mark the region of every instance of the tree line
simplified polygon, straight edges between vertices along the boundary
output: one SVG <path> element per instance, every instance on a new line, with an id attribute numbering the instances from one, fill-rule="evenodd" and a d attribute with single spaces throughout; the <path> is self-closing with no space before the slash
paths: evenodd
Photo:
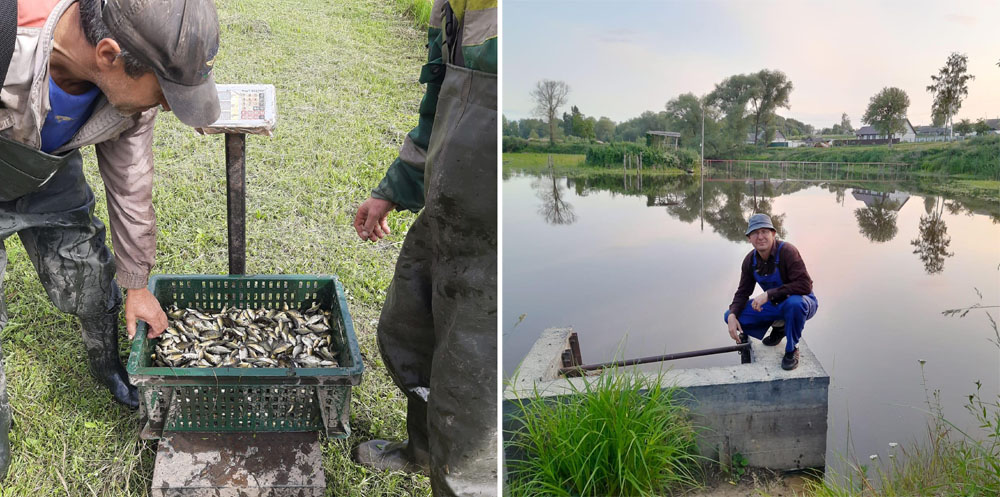
<path id="1" fill-rule="evenodd" d="M 503 116 L 502 131 L 504 136 L 547 141 L 551 144 L 569 141 L 596 142 L 634 142 L 646 139 L 646 131 L 671 131 L 680 133 L 679 143 L 682 147 L 698 148 L 704 135 L 705 155 L 716 156 L 729 154 L 746 146 L 766 147 L 779 131 L 786 137 L 846 135 L 856 132 L 848 115 L 842 112 L 841 121 L 821 130 L 795 119 L 779 116 L 777 110 L 790 108 L 789 99 L 795 86 L 782 71 L 763 69 L 753 73 L 733 75 L 716 84 L 711 92 L 700 97 L 689 92 L 670 99 L 661 111 L 646 111 L 636 117 L 617 123 L 607 117 L 588 116 L 575 104 L 566 112 L 560 112 L 568 103 L 570 88 L 564 81 L 540 80 L 530 94 L 535 104 L 534 117 L 512 121 Z M 985 134 L 992 131 L 983 119 L 974 124 L 967 119 L 952 123 L 968 93 L 968 81 L 975 79 L 967 70 L 968 57 L 964 54 L 952 53 L 926 89 L 934 96 L 932 107 L 933 124 L 963 134 Z M 861 121 L 873 127 L 883 136 L 891 136 L 904 131 L 910 100 L 905 91 L 896 87 L 886 87 L 872 96 Z"/>

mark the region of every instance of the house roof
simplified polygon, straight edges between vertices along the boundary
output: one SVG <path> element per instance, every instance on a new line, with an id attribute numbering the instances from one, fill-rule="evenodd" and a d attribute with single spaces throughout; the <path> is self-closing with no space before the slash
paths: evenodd
<path id="1" fill-rule="evenodd" d="M 917 134 L 922 135 L 930 135 L 939 136 L 948 134 L 948 129 L 946 127 L 924 126 L 918 126 L 914 128 L 914 129 Z"/>
<path id="2" fill-rule="evenodd" d="M 990 126 L 991 129 L 996 130 L 1000 130 L 1000 118 L 996 118 L 998 119 L 986 119 L 985 121 L 988 126 Z"/>
<path id="3" fill-rule="evenodd" d="M 873 126 L 867 125 L 855 131 L 855 136 L 864 135 L 877 135 L 881 134 Z M 913 129 L 916 133 L 916 129 L 911 123 L 907 117 L 906 122 L 910 129 Z"/>
<path id="4" fill-rule="evenodd" d="M 781 131 L 775 128 L 775 134 L 773 138 L 772 142 L 787 141 L 787 139 Z M 754 140 L 754 134 L 751 130 L 751 132 L 747 132 L 747 142 L 752 143 Z M 762 129 L 758 135 L 758 139 L 763 139 L 765 135 L 765 130 Z"/>

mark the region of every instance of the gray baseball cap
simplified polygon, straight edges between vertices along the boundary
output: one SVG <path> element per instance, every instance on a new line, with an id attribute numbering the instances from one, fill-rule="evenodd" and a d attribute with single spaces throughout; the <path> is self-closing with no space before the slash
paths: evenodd
<path id="1" fill-rule="evenodd" d="M 769 216 L 765 214 L 755 214 L 750 217 L 745 235 L 748 236 L 754 231 L 761 228 L 768 228 L 776 231 Z"/>
<path id="2" fill-rule="evenodd" d="M 219 24 L 213 0 L 105 0 L 102 16 L 105 23 L 119 44 L 152 68 L 171 109 L 183 123 L 195 127 L 205 127 L 216 121 L 220 114 L 220 104 L 212 73 L 213 64 L 219 47 Z"/>

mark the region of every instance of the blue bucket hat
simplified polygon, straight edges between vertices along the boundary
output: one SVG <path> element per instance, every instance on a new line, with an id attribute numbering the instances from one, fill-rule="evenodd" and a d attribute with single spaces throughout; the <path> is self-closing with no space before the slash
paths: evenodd
<path id="1" fill-rule="evenodd" d="M 745 235 L 748 236 L 754 231 L 761 228 L 767 228 L 776 231 L 769 216 L 765 214 L 754 214 L 749 218 L 748 227 Z"/>

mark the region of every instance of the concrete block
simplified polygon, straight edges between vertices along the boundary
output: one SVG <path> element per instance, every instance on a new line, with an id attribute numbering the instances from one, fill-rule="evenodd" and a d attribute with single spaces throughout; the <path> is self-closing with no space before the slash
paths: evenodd
<path id="1" fill-rule="evenodd" d="M 724 367 L 665 370 L 661 378 L 661 384 L 685 388 L 694 423 L 703 428 L 698 435 L 699 448 L 706 457 L 719 458 L 719 453 L 728 454 L 740 453 L 747 457 L 750 466 L 781 470 L 821 467 L 825 464 L 829 377 L 805 342 L 800 342 L 800 364 L 794 371 L 784 371 L 780 366 L 784 346 L 767 347 L 752 339 L 753 364 L 733 364 Z M 528 399 L 538 391 L 542 401 L 558 401 L 583 389 L 585 378 L 559 378 L 558 373 L 562 353 L 569 345 L 559 346 L 561 340 L 568 340 L 569 329 L 552 329 L 547 331 L 522 363 L 522 371 L 527 370 L 530 374 L 522 375 L 504 392 L 503 417 L 505 439 L 518 427 L 513 418 L 520 411 L 516 399 Z M 657 379 L 657 374 L 643 373 L 651 379 Z"/>
<path id="2" fill-rule="evenodd" d="M 325 494 L 325 480 L 318 432 L 276 433 L 224 433 L 168 432 L 159 441 L 152 480 L 151 496 L 158 497 L 320 497 Z"/>

